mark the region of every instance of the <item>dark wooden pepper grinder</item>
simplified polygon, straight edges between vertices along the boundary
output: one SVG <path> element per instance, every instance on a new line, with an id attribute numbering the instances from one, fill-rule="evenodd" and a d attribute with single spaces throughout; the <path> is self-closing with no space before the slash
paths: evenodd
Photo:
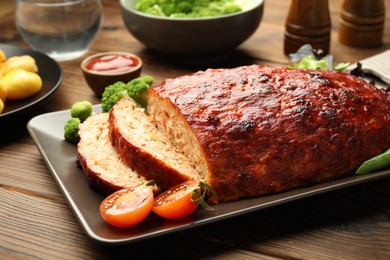
<path id="1" fill-rule="evenodd" d="M 355 47 L 378 47 L 382 44 L 385 16 L 384 0 L 344 0 L 340 16 L 340 24 L 338 37 L 340 42 L 347 45 Z"/>
<path id="2" fill-rule="evenodd" d="M 284 46 L 284 53 L 287 55 L 296 52 L 303 44 L 311 44 L 314 49 L 321 50 L 324 55 L 329 54 L 331 23 L 328 4 L 328 0 L 292 0 L 289 9 L 285 25 Z"/>

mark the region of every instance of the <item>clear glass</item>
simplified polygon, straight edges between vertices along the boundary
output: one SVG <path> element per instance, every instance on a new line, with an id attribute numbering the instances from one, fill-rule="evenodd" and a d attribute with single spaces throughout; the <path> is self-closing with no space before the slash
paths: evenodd
<path id="1" fill-rule="evenodd" d="M 78 58 L 87 52 L 101 26 L 102 20 L 102 12 L 100 0 L 16 0 L 16 26 L 23 39 L 29 44 L 32 49 L 45 53 L 49 56 L 58 61 Z"/>

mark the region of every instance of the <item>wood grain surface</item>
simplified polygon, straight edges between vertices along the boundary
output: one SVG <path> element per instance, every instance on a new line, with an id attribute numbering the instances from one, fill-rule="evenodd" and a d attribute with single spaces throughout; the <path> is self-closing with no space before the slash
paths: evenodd
<path id="1" fill-rule="evenodd" d="M 63 81 L 57 91 L 41 106 L 20 116 L 0 122 L 0 259 L 212 259 L 390 259 L 390 178 L 312 197 L 196 228 L 128 245 L 114 246 L 98 243 L 87 236 L 77 220 L 25 128 L 27 121 L 35 116 L 47 112 L 68 109 L 74 101 L 88 100 L 97 105 L 100 101 L 86 85 L 79 67 L 82 58 L 60 63 L 63 73 Z M 129 34 L 122 21 L 118 1 L 103 0 L 104 12 L 104 23 L 93 45 L 88 54 L 109 50 L 134 52 L 144 60 L 144 74 L 152 75 L 157 83 L 166 78 L 174 77 L 209 67 L 230 67 L 254 63 L 274 65 L 286 64 L 290 61 L 283 53 L 283 40 L 284 26 L 289 0 L 266 0 L 263 21 L 254 35 L 222 60 L 214 63 L 190 66 L 172 62 L 147 49 Z M 381 52 L 390 48 L 390 1 L 386 0 L 386 17 L 384 43 L 381 47 L 372 49 L 353 48 L 339 43 L 337 39 L 339 13 L 342 0 L 329 0 L 329 6 L 332 20 L 331 49 L 336 61 L 347 61 L 354 62 Z M 27 47 L 15 28 L 13 8 L 0 13 L 0 43 Z"/>

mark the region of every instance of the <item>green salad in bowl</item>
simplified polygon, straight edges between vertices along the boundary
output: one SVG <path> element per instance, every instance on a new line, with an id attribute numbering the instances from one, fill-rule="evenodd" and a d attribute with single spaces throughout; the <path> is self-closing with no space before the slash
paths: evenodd
<path id="1" fill-rule="evenodd" d="M 180 0 L 138 0 L 136 6 L 136 10 L 147 14 L 168 17 L 184 18 L 193 17 L 209 17 L 222 15 L 229 14 L 237 12 L 242 11 L 245 1 L 241 0 L 188 0 L 184 1 Z"/>
<path id="2" fill-rule="evenodd" d="M 183 60 L 187 63 L 193 61 L 206 57 L 206 58 L 222 56 L 228 51 L 233 49 L 248 39 L 258 28 L 263 15 L 264 0 L 189 0 L 185 1 L 171 0 L 120 0 L 122 15 L 124 23 L 131 34 L 148 48 L 170 58 Z"/>

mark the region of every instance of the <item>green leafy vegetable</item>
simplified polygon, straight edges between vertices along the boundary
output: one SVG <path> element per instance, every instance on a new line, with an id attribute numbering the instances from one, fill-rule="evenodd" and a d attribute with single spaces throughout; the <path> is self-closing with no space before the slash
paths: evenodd
<path id="1" fill-rule="evenodd" d="M 125 89 L 126 84 L 123 82 L 119 81 L 106 87 L 104 92 L 103 92 L 101 101 L 102 111 L 105 112 L 109 112 L 116 102 L 125 97 L 129 97 L 127 92 Z"/>
<path id="2" fill-rule="evenodd" d="M 343 63 L 339 63 L 334 66 L 334 70 L 339 71 L 343 71 L 347 69 L 350 64 L 349 62 L 341 62 Z"/>
<path id="3" fill-rule="evenodd" d="M 104 93 L 103 91 L 101 103 L 103 112 L 109 112 L 116 102 L 123 98 L 132 98 L 136 103 L 142 107 L 146 107 L 147 97 L 147 92 L 153 82 L 153 78 L 149 76 L 145 76 L 137 78 L 132 80 L 126 84 L 126 83 L 120 81 L 106 87 Z"/>
<path id="4" fill-rule="evenodd" d="M 209 195 L 213 197 L 214 197 L 215 200 L 218 201 L 217 195 L 216 193 L 210 185 L 204 182 L 200 181 L 199 180 L 198 188 L 194 189 L 191 195 L 191 200 L 196 204 L 200 205 L 205 209 L 210 211 L 214 210 L 206 201 L 206 196 Z"/>
<path id="5" fill-rule="evenodd" d="M 79 118 L 81 122 L 82 122 L 90 116 L 92 115 L 92 104 L 88 101 L 80 101 L 74 103 L 71 108 L 71 117 L 78 118 Z"/>
<path id="6" fill-rule="evenodd" d="M 312 48 L 310 44 L 306 44 L 301 47 L 296 53 L 290 55 L 291 62 L 294 63 L 289 67 L 293 68 L 297 68 L 313 70 L 329 70 L 344 71 L 349 65 L 349 63 L 345 63 L 333 64 L 333 57 L 330 53 L 324 57 L 319 56 L 321 53 L 315 52 Z"/>
<path id="7" fill-rule="evenodd" d="M 310 55 L 303 58 L 297 63 L 296 63 L 291 67 L 296 68 L 304 68 L 314 70 L 325 70 L 329 68 L 326 60 L 325 59 L 317 60 L 311 55 Z"/>
<path id="8" fill-rule="evenodd" d="M 134 79 L 127 84 L 125 88 L 129 96 L 130 97 L 134 100 L 142 107 L 146 107 L 147 99 L 147 91 L 153 83 L 153 78 L 149 76 L 142 76 L 144 77 L 136 78 Z"/>
<path id="9" fill-rule="evenodd" d="M 383 153 L 376 156 L 366 161 L 357 169 L 356 174 L 365 174 L 376 171 L 377 170 L 383 169 L 389 166 L 390 166 L 390 149 L 389 149 Z"/>
<path id="10" fill-rule="evenodd" d="M 77 144 L 78 143 L 80 139 L 78 133 L 79 128 L 80 124 L 84 121 L 90 116 L 92 115 L 92 104 L 88 101 L 81 101 L 73 103 L 73 104 L 70 111 L 71 117 L 66 123 L 64 126 L 64 136 L 65 140 L 73 144 Z"/>
<path id="11" fill-rule="evenodd" d="M 187 17 L 206 17 L 215 16 L 233 13 L 237 12 L 242 11 L 242 6 L 236 3 L 236 0 L 189 0 L 185 1 L 181 0 L 138 0 L 136 6 L 136 10 L 145 13 L 152 15 L 170 17 L 180 18 Z"/>
<path id="12" fill-rule="evenodd" d="M 80 139 L 78 134 L 79 126 L 81 122 L 79 118 L 75 117 L 77 118 L 72 117 L 74 118 L 70 118 L 66 123 L 64 127 L 64 136 L 65 140 L 73 144 L 77 144 L 78 143 Z"/>
<path id="13" fill-rule="evenodd" d="M 300 61 L 296 63 L 291 66 L 293 68 L 301 68 L 313 70 L 325 70 L 332 69 L 338 71 L 342 71 L 346 69 L 349 65 L 349 63 L 340 63 L 336 65 L 329 65 L 328 62 L 327 58 L 316 59 L 313 55 L 308 55 L 300 60 Z"/>

